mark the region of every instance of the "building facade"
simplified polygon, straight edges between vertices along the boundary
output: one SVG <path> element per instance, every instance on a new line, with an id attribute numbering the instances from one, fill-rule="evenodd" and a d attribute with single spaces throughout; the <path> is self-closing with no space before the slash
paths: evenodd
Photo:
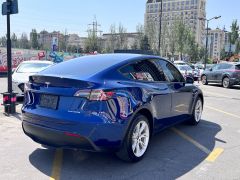
<path id="1" fill-rule="evenodd" d="M 225 45 L 229 44 L 228 43 L 228 33 L 218 28 L 216 29 L 212 29 L 214 30 L 209 29 L 208 36 L 208 54 L 209 58 L 213 59 L 213 61 L 217 61 L 221 60 L 221 52 L 224 48 L 225 50 Z"/>
<path id="2" fill-rule="evenodd" d="M 137 49 L 139 45 L 139 37 L 141 36 L 140 33 L 134 32 L 132 33 L 123 33 L 121 34 L 117 33 L 113 34 L 109 33 L 103 34 L 101 38 L 103 43 L 103 49 L 114 49 L 112 50 L 119 49 L 132 49 L 136 48 Z"/>
<path id="3" fill-rule="evenodd" d="M 58 48 L 59 46 L 59 42 L 66 42 L 68 37 L 61 33 L 59 32 L 61 31 L 57 31 L 49 32 L 44 30 L 37 34 L 38 44 L 39 44 L 41 48 L 45 49 L 49 49 L 50 51 L 52 43 L 53 39 L 53 38 L 57 38 L 58 42 Z M 31 37 L 32 37 L 31 33 L 30 36 Z"/>
<path id="4" fill-rule="evenodd" d="M 68 36 L 67 45 L 68 46 L 73 46 L 81 48 L 84 50 L 85 49 L 85 45 L 86 43 L 87 37 L 81 37 L 77 34 L 71 34 Z"/>
<path id="5" fill-rule="evenodd" d="M 205 21 L 201 20 L 199 20 L 200 16 L 202 18 L 206 18 L 206 0 L 162 0 L 162 21 L 161 19 L 162 25 L 161 23 L 162 29 L 165 27 L 167 28 L 165 29 L 169 29 L 171 25 L 177 21 L 183 21 L 191 30 L 195 36 L 196 40 L 197 43 L 202 46 L 204 41 Z M 149 24 L 154 23 L 156 30 L 156 37 L 158 40 L 159 28 L 160 24 L 161 6 L 161 0 L 148 0 L 146 4 L 145 21 L 144 23 L 145 27 L 145 31 L 149 26 Z"/>

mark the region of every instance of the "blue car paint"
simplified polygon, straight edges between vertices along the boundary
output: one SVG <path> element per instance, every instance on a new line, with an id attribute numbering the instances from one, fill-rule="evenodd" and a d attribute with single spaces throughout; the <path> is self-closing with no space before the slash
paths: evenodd
<path id="1" fill-rule="evenodd" d="M 69 74 L 62 74 L 58 67 L 67 68 L 71 62 L 64 63 L 56 65 L 30 78 L 35 78 L 36 82 L 39 80 L 39 83 L 32 83 L 31 90 L 26 92 L 25 97 L 25 102 L 22 109 L 23 117 L 23 131 L 34 140 L 42 144 L 59 147 L 89 149 L 83 146 L 77 146 L 73 143 L 65 142 L 69 139 L 65 139 L 66 133 L 74 136 L 67 137 L 74 141 L 78 138 L 74 135 L 79 135 L 87 141 L 94 151 L 109 150 L 116 150 L 120 148 L 135 115 L 143 109 L 151 113 L 153 128 L 152 134 L 170 126 L 183 121 L 191 116 L 194 102 L 197 96 L 202 94 L 201 90 L 193 85 L 187 85 L 183 82 L 170 83 L 162 82 L 155 83 L 151 82 L 144 82 L 129 80 L 118 72 L 119 68 L 126 64 L 147 59 L 159 59 L 159 57 L 152 56 L 124 55 L 119 55 L 102 55 L 98 59 L 111 64 L 105 68 L 96 67 L 97 71 L 92 71 L 92 74 L 82 74 L 78 76 L 77 68 Z M 106 101 L 90 101 L 85 98 L 77 97 L 73 95 L 80 89 L 97 89 L 110 90 L 114 92 L 114 96 L 110 99 Z M 39 95 L 43 93 L 48 94 L 59 95 L 58 109 L 56 110 L 39 107 Z M 48 137 L 43 136 L 45 131 L 50 132 L 54 135 L 55 132 L 61 134 L 58 139 L 48 141 Z M 35 131 L 42 131 L 39 138 L 31 128 L 39 128 Z M 71 60 L 76 67 L 81 58 Z M 51 85 L 47 86 L 43 83 L 45 80 L 51 80 Z M 64 82 L 64 87 L 54 86 L 54 84 L 60 84 Z M 112 58 L 116 60 L 116 63 L 111 62 Z M 99 57 L 95 56 L 95 61 Z M 40 82 L 41 77 L 44 81 Z M 81 62 L 81 65 L 85 63 Z M 64 140 L 64 143 L 60 142 Z"/>

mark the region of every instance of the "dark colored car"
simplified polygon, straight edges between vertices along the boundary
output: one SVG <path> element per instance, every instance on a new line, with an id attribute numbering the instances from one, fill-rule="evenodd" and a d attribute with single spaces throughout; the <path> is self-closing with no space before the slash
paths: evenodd
<path id="1" fill-rule="evenodd" d="M 127 54 L 112 54 L 108 55 L 100 55 L 83 57 L 58 64 L 30 77 L 29 83 L 25 85 L 25 100 L 22 110 L 22 116 L 23 120 L 22 125 L 24 133 L 35 141 L 45 146 L 80 149 L 90 151 L 108 151 L 115 152 L 121 158 L 125 160 L 134 162 L 140 160 L 144 155 L 149 145 L 149 141 L 152 135 L 168 127 L 187 120 L 191 124 L 196 125 L 200 122 L 203 106 L 203 96 L 201 90 L 193 84 L 193 79 L 189 78 L 184 79 L 180 72 L 173 64 L 168 61 L 155 56 Z"/>
<path id="2" fill-rule="evenodd" d="M 224 88 L 230 88 L 234 85 L 239 85 L 240 83 L 240 63 L 220 63 L 215 65 L 214 65 L 210 68 L 205 70 L 202 74 L 201 79 L 203 84 L 206 85 L 209 83 L 217 83 L 221 84 Z"/>

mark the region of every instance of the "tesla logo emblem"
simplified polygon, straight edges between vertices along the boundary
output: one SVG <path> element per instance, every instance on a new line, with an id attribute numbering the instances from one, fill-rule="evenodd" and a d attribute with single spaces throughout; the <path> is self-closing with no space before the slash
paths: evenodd
<path id="1" fill-rule="evenodd" d="M 45 82 L 46 88 L 48 88 L 50 84 L 50 82 Z"/>

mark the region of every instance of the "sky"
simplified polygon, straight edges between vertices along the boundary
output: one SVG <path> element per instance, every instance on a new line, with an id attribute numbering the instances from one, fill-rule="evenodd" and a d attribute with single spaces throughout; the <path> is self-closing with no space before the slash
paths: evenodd
<path id="1" fill-rule="evenodd" d="M 126 28 L 128 32 L 135 32 L 137 24 L 144 24 L 144 17 L 146 0 L 80 0 L 18 0 L 19 6 L 19 14 L 13 15 L 11 17 L 11 31 L 20 36 L 22 32 L 29 34 L 34 27 L 38 32 L 44 29 L 48 31 L 58 30 L 62 32 L 72 33 L 76 33 L 82 36 L 86 36 L 86 32 L 88 28 L 88 24 L 91 24 L 95 16 L 98 22 L 102 26 L 98 28 L 104 32 L 102 33 L 108 33 L 111 24 L 116 24 L 117 26 L 120 22 Z M 209 25 L 210 28 L 222 28 L 225 26 L 227 30 L 229 30 L 232 22 L 236 18 L 240 24 L 240 0 L 207 0 L 207 19 L 215 16 L 222 15 L 221 19 L 211 21 Z M 0 16 L 0 36 L 6 34 L 6 16 Z M 0 0 L 1 5 L 5 0 Z"/>

